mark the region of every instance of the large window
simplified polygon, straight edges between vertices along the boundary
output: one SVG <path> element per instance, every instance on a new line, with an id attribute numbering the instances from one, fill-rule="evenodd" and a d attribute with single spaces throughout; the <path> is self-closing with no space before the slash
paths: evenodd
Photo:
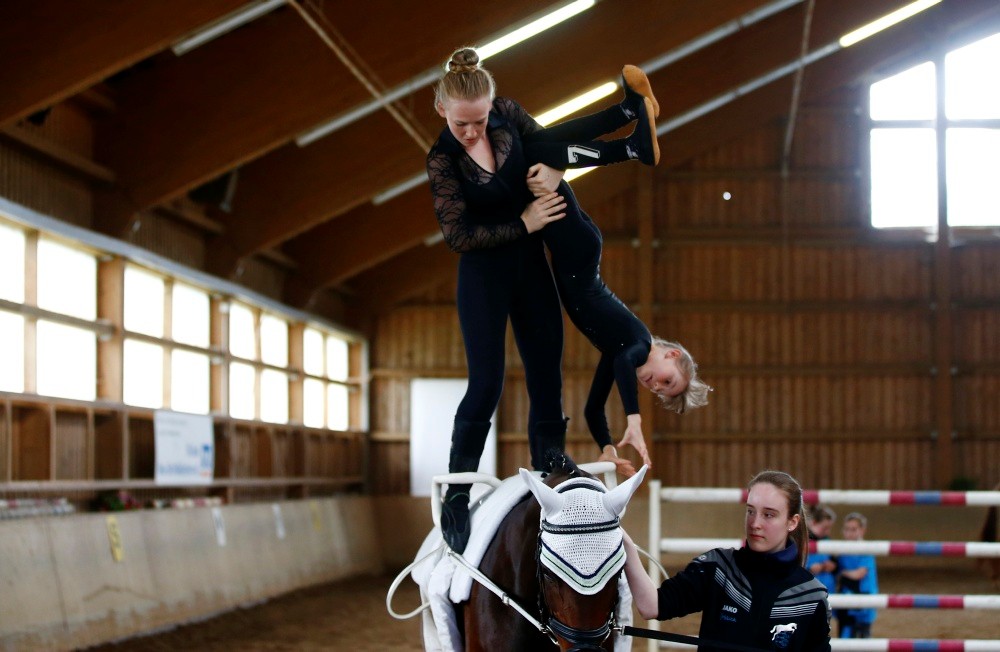
<path id="1" fill-rule="evenodd" d="M 0 348 L 0 391 L 24 392 L 24 319 L 22 315 L 0 307 L 0 340 L 3 344 Z M 25 237 L 23 231 L 0 223 L 0 300 L 17 304 L 23 303 L 25 286 Z"/>
<path id="2" fill-rule="evenodd" d="M 163 408 L 207 415 L 210 411 L 210 301 L 206 292 L 133 265 L 127 265 L 124 274 L 124 290 L 123 401 L 130 405 L 157 409 Z"/>
<path id="3" fill-rule="evenodd" d="M 871 146 L 871 218 L 874 227 L 936 227 L 938 223 L 939 143 L 943 137 L 947 220 L 950 226 L 995 226 L 1000 224 L 1000 208 L 991 195 L 993 182 L 1000 177 L 1000 86 L 995 82 L 1000 76 L 1000 33 L 872 84 L 870 90 Z M 938 97 L 943 97 L 944 114 L 939 111 Z"/>
<path id="4" fill-rule="evenodd" d="M 165 407 L 163 394 L 164 348 L 161 343 L 133 338 L 134 334 L 146 335 L 161 341 L 164 334 L 165 281 L 162 277 L 132 265 L 127 265 L 124 272 L 124 326 L 126 333 L 123 349 L 123 402 L 132 405 L 151 408 Z"/>
<path id="5" fill-rule="evenodd" d="M 241 303 L 234 302 L 230 305 L 229 318 L 230 352 L 234 359 L 230 366 L 230 415 L 239 418 L 255 418 L 274 423 L 285 423 L 289 421 L 289 326 L 287 321 L 277 316 L 259 311 Z"/>
<path id="6" fill-rule="evenodd" d="M 206 292 L 182 283 L 174 282 L 172 287 L 171 306 L 171 336 L 174 342 L 195 347 L 199 350 L 176 348 L 171 352 L 170 396 L 172 409 L 187 412 L 206 414 L 210 411 L 210 375 L 211 371 L 210 340 L 211 309 L 209 296 Z"/>
<path id="7" fill-rule="evenodd" d="M 97 339 L 94 331 L 85 326 L 41 318 L 37 320 L 35 353 L 37 380 L 36 392 L 43 395 L 93 401 L 96 397 L 97 355 Z M 37 306 L 47 311 L 93 323 L 97 315 L 97 260 L 93 254 L 44 238 L 37 240 Z"/>
<path id="8" fill-rule="evenodd" d="M 133 407 L 174 410 L 200 414 L 222 413 L 240 419 L 344 430 L 364 418 L 351 419 L 352 393 L 360 381 L 350 377 L 350 357 L 356 342 L 320 325 L 296 321 L 277 310 L 224 296 L 195 286 L 157 270 L 56 239 L 7 222 L 0 222 L 0 342 L 0 392 L 35 393 L 58 398 L 118 401 Z"/>
<path id="9" fill-rule="evenodd" d="M 335 430 L 347 430 L 350 424 L 349 413 L 349 345 L 346 340 L 333 334 L 324 333 L 316 328 L 309 327 L 304 330 L 303 349 L 303 366 L 306 376 L 303 386 L 304 403 L 303 418 L 305 425 L 315 427 L 325 427 Z"/>

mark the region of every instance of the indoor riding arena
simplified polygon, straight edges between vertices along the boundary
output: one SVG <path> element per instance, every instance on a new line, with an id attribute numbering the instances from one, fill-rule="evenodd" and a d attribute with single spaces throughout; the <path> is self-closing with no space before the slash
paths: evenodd
<path id="1" fill-rule="evenodd" d="M 646 573 L 654 588 L 704 554 L 757 555 L 752 477 L 768 468 L 797 479 L 805 512 L 834 514 L 808 546 L 835 584 L 809 607 L 830 614 L 830 644 L 801 646 L 802 625 L 774 624 L 770 650 L 1000 651 L 1000 208 L 1000 3 L 995 0 L 516 0 L 460 4 L 393 0 L 11 0 L 0 3 L 0 652 L 91 650 L 319 651 L 763 649 L 749 640 L 728 649 L 709 635 L 709 610 L 663 621 L 641 617 Z M 583 219 L 597 252 L 583 278 L 641 328 L 641 357 L 627 362 L 580 320 L 593 316 L 602 329 L 619 323 L 573 299 L 557 229 Z M 588 122 L 590 114 L 614 118 L 598 136 L 561 138 L 553 146 L 569 163 L 550 163 L 533 144 Z M 789 497 L 778 552 L 807 520 Z M 492 72 L 497 96 L 447 85 Z M 838 638 L 851 622 L 870 624 L 867 638 Z M 586 554 L 553 548 L 555 537 L 575 537 Z"/>

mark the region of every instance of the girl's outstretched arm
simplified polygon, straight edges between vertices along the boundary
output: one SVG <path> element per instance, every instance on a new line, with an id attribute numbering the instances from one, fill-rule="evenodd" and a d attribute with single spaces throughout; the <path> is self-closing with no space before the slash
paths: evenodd
<path id="1" fill-rule="evenodd" d="M 626 553 L 625 571 L 634 604 L 642 617 L 648 620 L 657 618 L 659 609 L 657 589 L 652 580 L 646 572 L 639 557 L 636 547 L 629 535 L 623 530 L 623 543 Z"/>

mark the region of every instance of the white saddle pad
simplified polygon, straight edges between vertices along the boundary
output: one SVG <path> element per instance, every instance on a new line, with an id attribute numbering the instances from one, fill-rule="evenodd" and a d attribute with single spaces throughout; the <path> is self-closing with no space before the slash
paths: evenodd
<path id="1" fill-rule="evenodd" d="M 420 588 L 421 597 L 430 603 L 431 618 L 423 617 L 423 634 L 425 651 L 462 652 L 464 645 L 455 618 L 454 604 L 468 601 L 474 579 L 466 569 L 456 564 L 445 552 L 440 529 L 434 528 L 429 532 L 415 558 L 419 559 L 439 547 L 438 551 L 413 569 L 411 576 Z M 516 504 L 530 492 L 518 475 L 506 479 L 497 487 L 480 498 L 470 509 L 472 527 L 470 539 L 463 556 L 472 565 L 478 567 L 501 522 Z M 619 625 L 627 625 L 632 623 L 632 598 L 626 581 L 620 581 L 617 615 Z M 615 652 L 629 652 L 632 638 L 617 636 L 615 643 Z M 428 633 L 431 624 L 436 631 Z"/>

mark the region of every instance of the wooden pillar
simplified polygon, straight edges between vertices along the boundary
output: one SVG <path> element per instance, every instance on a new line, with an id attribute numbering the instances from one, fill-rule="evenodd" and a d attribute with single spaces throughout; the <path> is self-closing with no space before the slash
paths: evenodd
<path id="1" fill-rule="evenodd" d="M 31 394 L 37 393 L 37 318 L 33 315 L 24 315 L 24 392 Z M 25 231 L 25 268 L 24 273 L 25 283 L 24 306 L 37 306 L 37 255 L 38 231 Z"/>
<path id="2" fill-rule="evenodd" d="M 173 369 L 172 360 L 173 348 L 169 346 L 162 346 L 163 374 L 162 402 L 163 408 L 173 409 L 172 382 Z M 172 323 L 174 279 L 168 277 L 164 279 L 164 292 L 163 339 L 167 341 L 173 341 Z"/>
<path id="3" fill-rule="evenodd" d="M 934 252 L 934 370 L 935 429 L 937 434 L 936 455 L 936 484 L 941 489 L 946 489 L 954 476 L 953 443 L 954 432 L 953 389 L 953 374 L 954 360 L 951 273 L 951 233 L 948 221 L 946 171 L 946 128 L 944 94 L 944 62 L 942 57 L 936 61 L 937 81 L 936 142 L 937 148 L 938 206 L 938 226 Z"/>
<path id="4" fill-rule="evenodd" d="M 229 303 L 228 298 L 217 295 L 212 295 L 210 301 L 210 348 L 217 353 L 212 355 L 211 362 L 210 393 L 210 410 L 214 413 L 229 416 L 228 390 L 229 384 L 228 368 L 229 352 Z"/>
<path id="5" fill-rule="evenodd" d="M 637 167 L 637 201 L 638 285 L 639 301 L 636 307 L 637 315 L 655 335 L 656 329 L 654 309 L 655 297 L 655 254 L 654 249 L 657 244 L 655 237 L 655 171 L 646 167 Z M 656 406 L 653 394 L 640 388 L 639 397 L 640 414 L 646 415 L 643 421 L 643 428 L 651 458 L 655 459 L 654 441 L 656 437 L 654 429 Z"/>
<path id="6" fill-rule="evenodd" d="M 304 336 L 306 324 L 301 322 L 294 322 L 289 324 L 289 356 L 288 360 L 290 369 L 289 386 L 289 423 L 303 424 L 304 414 Z"/>
<path id="7" fill-rule="evenodd" d="M 124 280 L 125 260 L 119 257 L 113 257 L 99 262 L 98 267 L 98 319 L 103 320 L 112 326 L 114 332 L 109 336 L 101 336 L 98 341 L 98 382 L 97 395 L 98 399 L 121 403 L 123 396 Z"/>

